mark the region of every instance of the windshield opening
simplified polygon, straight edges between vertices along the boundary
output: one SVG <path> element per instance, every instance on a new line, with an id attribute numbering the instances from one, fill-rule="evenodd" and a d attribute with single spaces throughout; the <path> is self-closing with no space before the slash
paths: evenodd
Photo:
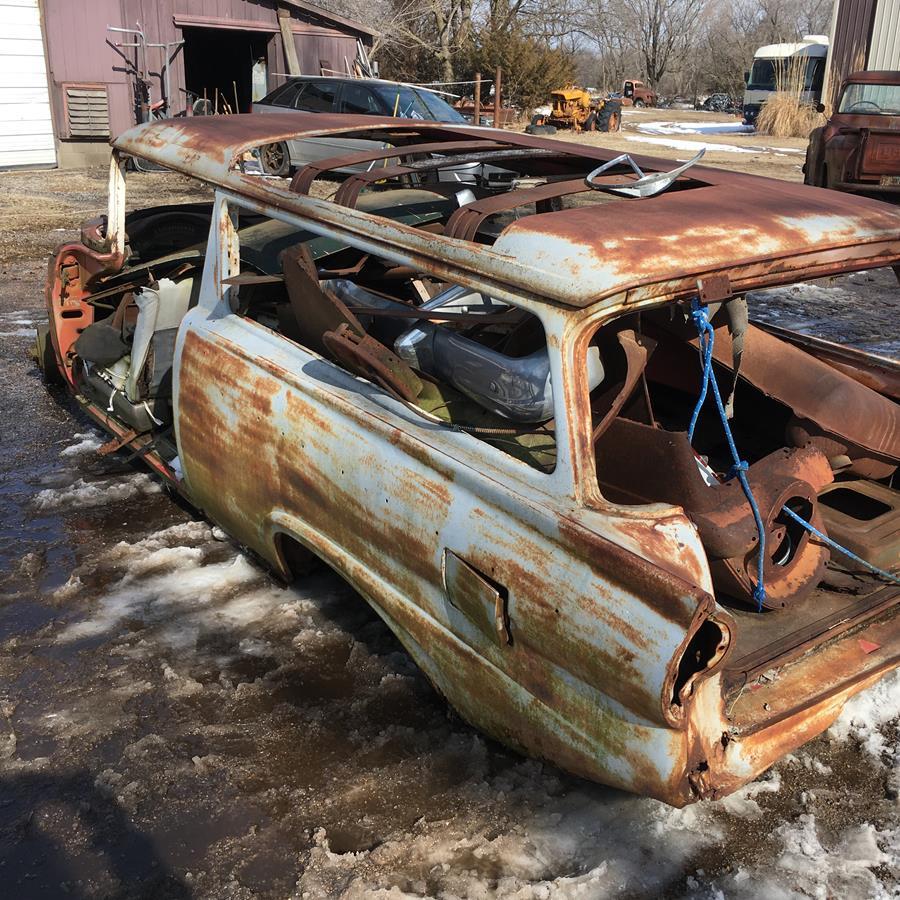
<path id="1" fill-rule="evenodd" d="M 413 119 L 433 119 L 434 117 L 423 102 L 419 94 L 411 88 L 403 85 L 380 85 L 375 88 L 378 93 L 387 106 L 391 116 Z"/>
<path id="2" fill-rule="evenodd" d="M 841 98 L 839 109 L 839 113 L 850 113 L 866 115 L 900 115 L 900 85 L 866 84 L 855 83 L 847 85 Z"/>
<path id="3" fill-rule="evenodd" d="M 422 89 L 419 95 L 435 118 L 440 121 L 447 122 L 466 122 L 465 118 L 447 102 L 436 94 Z"/>
<path id="4" fill-rule="evenodd" d="M 797 90 L 802 79 L 802 91 L 821 91 L 823 80 L 825 59 L 821 57 L 796 57 L 754 59 L 747 86 L 747 90 L 764 90 L 768 91 L 785 90 Z"/>
<path id="5" fill-rule="evenodd" d="M 374 87 L 387 107 L 390 115 L 402 118 L 435 120 L 445 122 L 465 122 L 464 118 L 448 104 L 435 94 L 424 90 L 420 91 L 406 85 L 381 84 Z"/>

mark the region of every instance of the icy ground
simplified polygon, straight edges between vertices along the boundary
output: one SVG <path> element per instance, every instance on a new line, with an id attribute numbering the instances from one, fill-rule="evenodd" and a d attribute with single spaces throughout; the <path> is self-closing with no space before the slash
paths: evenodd
<path id="1" fill-rule="evenodd" d="M 890 898 L 900 891 L 900 676 L 891 677 L 852 701 L 836 726 L 726 801 L 679 810 L 570 777 L 550 765 L 520 758 L 481 736 L 450 713 L 377 617 L 336 577 L 324 571 L 284 589 L 228 540 L 121 458 L 98 458 L 94 452 L 104 439 L 63 395 L 47 391 L 22 358 L 37 310 L 0 308 L 0 376 L 4 384 L 0 477 L 0 897 L 27 898 L 412 898 L 704 898 Z M 899 326 L 889 272 L 753 300 L 753 312 L 819 332 L 896 354 Z M 880 289 L 887 299 L 864 316 L 840 315 L 862 286 Z M 837 324 L 822 326 L 822 316 L 834 313 Z"/>
<path id="2" fill-rule="evenodd" d="M 738 121 L 726 122 L 681 121 L 677 122 L 664 121 L 658 122 L 639 122 L 636 127 L 638 131 L 648 134 L 675 135 L 684 134 L 702 134 L 709 135 L 732 134 L 752 134 L 756 131 L 752 125 L 744 125 Z"/>
<path id="3" fill-rule="evenodd" d="M 804 150 L 788 148 L 782 146 L 772 147 L 755 144 L 743 145 L 718 142 L 706 142 L 680 138 L 679 135 L 719 137 L 723 135 L 746 135 L 755 133 L 753 126 L 746 126 L 738 122 L 708 122 L 683 121 L 675 122 L 665 121 L 643 122 L 639 120 L 635 127 L 640 134 L 626 136 L 627 141 L 651 144 L 696 152 L 701 148 L 719 152 L 743 154 L 757 154 L 769 152 L 776 155 L 795 154 L 804 154 Z"/>

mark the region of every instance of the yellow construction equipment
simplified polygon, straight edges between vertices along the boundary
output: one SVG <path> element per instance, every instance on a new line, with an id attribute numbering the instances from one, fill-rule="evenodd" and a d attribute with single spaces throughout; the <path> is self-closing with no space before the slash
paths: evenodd
<path id="1" fill-rule="evenodd" d="M 538 114 L 533 117 L 531 127 L 537 130 L 549 125 L 555 128 L 570 128 L 576 131 L 600 131 L 604 132 L 619 131 L 621 124 L 621 101 L 605 98 L 593 99 L 588 91 L 569 82 L 562 88 L 551 92 L 552 108 L 550 114 Z"/>

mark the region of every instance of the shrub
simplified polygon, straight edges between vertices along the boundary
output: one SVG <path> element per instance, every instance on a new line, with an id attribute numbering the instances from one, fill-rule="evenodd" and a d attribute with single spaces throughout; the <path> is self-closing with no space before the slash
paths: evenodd
<path id="1" fill-rule="evenodd" d="M 762 105 L 756 123 L 756 129 L 758 133 L 784 138 L 789 137 L 807 138 L 813 129 L 824 122 L 824 117 L 818 113 L 813 105 L 801 99 L 805 89 L 807 57 L 800 55 L 791 57 L 776 73 L 776 92 Z"/>
<path id="2" fill-rule="evenodd" d="M 765 102 L 760 110 L 756 123 L 756 129 L 758 133 L 784 138 L 789 137 L 808 137 L 811 131 L 824 122 L 824 116 L 816 111 L 815 106 L 801 101 L 799 95 L 789 91 L 777 91 Z"/>

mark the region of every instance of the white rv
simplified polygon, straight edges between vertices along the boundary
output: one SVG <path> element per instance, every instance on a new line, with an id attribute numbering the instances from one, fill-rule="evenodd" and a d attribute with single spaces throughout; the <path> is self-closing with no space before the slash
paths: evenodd
<path id="1" fill-rule="evenodd" d="M 830 41 L 826 35 L 806 35 L 801 42 L 766 45 L 756 50 L 750 70 L 745 75 L 746 88 L 743 101 L 744 124 L 754 124 L 761 107 L 781 84 L 793 82 L 794 73 L 802 74 L 803 88 L 800 98 L 812 104 L 818 103 L 821 99 L 826 60 Z M 800 70 L 794 69 L 795 64 Z"/>

